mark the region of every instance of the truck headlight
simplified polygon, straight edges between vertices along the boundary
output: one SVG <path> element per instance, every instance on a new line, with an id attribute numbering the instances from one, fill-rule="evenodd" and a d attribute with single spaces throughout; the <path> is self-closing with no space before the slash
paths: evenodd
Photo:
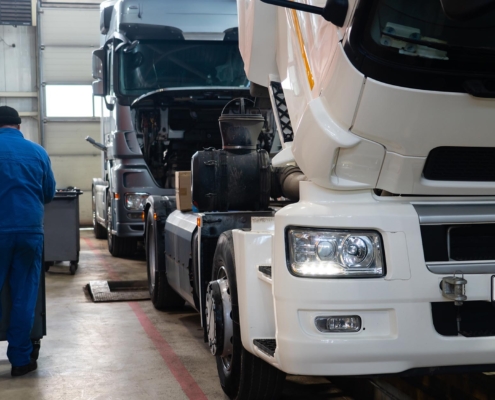
<path id="1" fill-rule="evenodd" d="M 294 275 L 302 277 L 324 277 L 333 278 L 344 277 L 380 277 L 385 275 L 383 248 L 380 233 L 372 231 L 336 230 L 301 228 L 289 228 L 287 232 L 288 240 L 288 260 L 290 272 Z"/>
<path id="2" fill-rule="evenodd" d="M 150 196 L 146 193 L 127 193 L 125 196 L 125 206 L 128 210 L 137 211 L 143 211 L 146 203 L 146 199 Z"/>

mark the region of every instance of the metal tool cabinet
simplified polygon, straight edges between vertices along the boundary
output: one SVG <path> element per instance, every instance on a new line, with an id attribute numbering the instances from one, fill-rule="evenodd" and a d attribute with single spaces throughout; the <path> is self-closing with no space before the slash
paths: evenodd
<path id="1" fill-rule="evenodd" d="M 79 196 L 83 193 L 77 189 L 68 189 L 66 190 L 58 190 L 53 201 L 45 206 L 44 228 L 45 234 L 45 254 L 44 259 L 46 272 L 54 262 L 70 261 L 70 271 L 73 276 L 78 268 L 80 245 L 79 216 Z"/>

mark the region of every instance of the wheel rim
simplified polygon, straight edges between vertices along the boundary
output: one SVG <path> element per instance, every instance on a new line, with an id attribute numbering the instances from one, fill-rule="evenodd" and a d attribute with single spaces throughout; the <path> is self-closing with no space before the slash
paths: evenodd
<path id="1" fill-rule="evenodd" d="M 147 241 L 149 248 L 148 257 L 149 273 L 150 281 L 151 293 L 153 293 L 155 285 L 156 263 L 155 255 L 156 253 L 156 248 L 154 234 L 154 226 L 152 221 L 149 225 L 149 236 Z"/>
<path id="2" fill-rule="evenodd" d="M 233 362 L 232 364 L 233 356 L 233 350 L 229 353 L 231 354 L 224 357 L 221 356 L 220 358 L 222 362 L 224 370 L 227 372 L 230 372 L 232 368 Z M 229 282 L 228 277 L 225 266 L 221 266 L 218 271 L 217 276 L 217 280 L 222 280 L 226 281 L 227 287 Z M 228 298 L 231 303 L 231 295 L 229 290 Z M 229 342 L 232 347 L 232 342 L 231 344 L 229 340 Z"/>
<path id="3" fill-rule="evenodd" d="M 112 239 L 112 234 L 111 230 L 112 222 L 112 217 L 111 206 L 110 201 L 107 208 L 107 235 L 109 248 L 111 249 L 113 244 Z"/>
<path id="4" fill-rule="evenodd" d="M 92 218 L 93 228 L 96 228 L 96 202 L 94 193 L 93 192 L 92 201 Z"/>

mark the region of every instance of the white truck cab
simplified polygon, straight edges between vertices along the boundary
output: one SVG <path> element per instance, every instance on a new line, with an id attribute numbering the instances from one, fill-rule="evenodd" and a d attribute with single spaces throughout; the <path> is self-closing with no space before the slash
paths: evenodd
<path id="1" fill-rule="evenodd" d="M 268 88 L 274 109 L 279 116 L 279 132 L 284 149 L 272 160 L 275 166 L 296 164 L 308 179 L 300 183 L 300 201 L 278 210 L 272 223 L 253 224 L 251 231 L 234 230 L 241 335 L 244 348 L 285 373 L 307 375 L 353 375 L 386 374 L 441 367 L 479 366 L 480 370 L 494 369 L 491 350 L 495 344 L 495 318 L 494 297 L 495 253 L 492 242 L 495 237 L 495 54 L 494 1 L 461 3 L 449 0 L 339 0 L 294 2 L 281 0 L 238 0 L 240 48 L 249 81 Z"/>

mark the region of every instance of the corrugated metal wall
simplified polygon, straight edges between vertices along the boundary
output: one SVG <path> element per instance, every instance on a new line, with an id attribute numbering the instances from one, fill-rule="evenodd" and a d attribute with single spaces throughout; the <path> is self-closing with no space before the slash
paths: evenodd
<path id="1" fill-rule="evenodd" d="M 7 105 L 16 109 L 20 112 L 22 120 L 22 130 L 25 137 L 39 144 L 38 99 L 37 72 L 36 53 L 36 28 L 28 26 L 15 26 L 0 25 L 0 105 Z"/>
<path id="2" fill-rule="evenodd" d="M 76 5 L 72 6 L 55 7 L 42 5 L 39 21 L 40 63 L 40 77 L 43 99 L 46 100 L 46 85 L 90 85 L 92 81 L 91 67 L 92 63 L 92 51 L 99 46 L 99 8 L 82 8 Z M 101 176 L 101 153 L 84 141 L 85 136 L 100 137 L 100 118 L 48 118 L 46 112 L 46 104 L 44 100 L 42 110 L 43 116 L 42 133 L 43 143 L 51 158 L 58 188 L 73 186 L 82 189 L 85 193 L 80 199 L 80 220 L 82 225 L 91 225 L 91 186 L 92 178 Z M 75 101 L 67 97 L 66 102 Z"/>

